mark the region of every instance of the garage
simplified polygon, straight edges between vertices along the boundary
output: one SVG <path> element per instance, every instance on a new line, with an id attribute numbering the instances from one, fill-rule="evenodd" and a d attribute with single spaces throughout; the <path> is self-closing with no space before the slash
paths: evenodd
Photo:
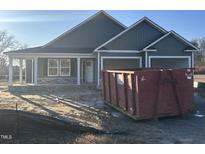
<path id="1" fill-rule="evenodd" d="M 184 56 L 174 57 L 176 56 L 162 57 L 164 56 L 160 57 L 150 56 L 149 59 L 149 67 L 156 68 L 190 68 L 191 66 L 191 57 L 189 56 Z"/>
<path id="2" fill-rule="evenodd" d="M 127 69 L 140 68 L 142 66 L 142 62 L 141 57 L 101 57 L 101 70 L 116 69 Z"/>

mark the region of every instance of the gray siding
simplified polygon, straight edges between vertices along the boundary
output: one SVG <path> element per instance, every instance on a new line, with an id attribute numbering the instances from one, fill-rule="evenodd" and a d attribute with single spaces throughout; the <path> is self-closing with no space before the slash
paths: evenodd
<path id="1" fill-rule="evenodd" d="M 61 38 L 50 44 L 49 47 L 62 48 L 95 48 L 114 36 L 124 30 L 124 28 L 108 18 L 108 17 L 103 14 L 101 14 L 97 16 L 92 20 L 84 24 L 72 32 L 67 34 Z"/>
<path id="2" fill-rule="evenodd" d="M 151 62 L 151 66 L 154 68 L 188 68 L 189 66 L 188 61 L 189 60 L 185 58 L 181 59 L 174 59 L 167 58 L 163 59 L 152 59 Z"/>
<path id="3" fill-rule="evenodd" d="M 153 46 L 153 47 L 158 50 L 155 52 L 149 52 L 148 51 L 149 55 L 156 56 L 191 56 L 191 53 L 190 52 L 186 52 L 184 51 L 188 46 L 183 43 L 171 35 L 169 35 L 169 36 L 165 38 Z"/>
<path id="4" fill-rule="evenodd" d="M 131 29 L 120 36 L 108 44 L 104 47 L 105 49 L 116 50 L 140 50 L 162 36 L 163 36 L 163 33 L 145 21 Z"/>
<path id="5" fill-rule="evenodd" d="M 135 59 L 104 59 L 103 62 L 103 68 L 104 70 L 111 69 L 135 69 L 140 67 L 140 65 L 139 60 Z"/>
<path id="6" fill-rule="evenodd" d="M 38 77 L 42 78 L 43 77 L 49 77 L 47 73 L 48 73 L 48 58 L 39 58 L 38 61 Z M 76 77 L 77 75 L 77 60 L 75 58 L 71 58 L 71 77 Z M 49 78 L 53 78 L 55 77 L 51 77 Z M 64 76 L 63 78 L 65 78 Z"/>

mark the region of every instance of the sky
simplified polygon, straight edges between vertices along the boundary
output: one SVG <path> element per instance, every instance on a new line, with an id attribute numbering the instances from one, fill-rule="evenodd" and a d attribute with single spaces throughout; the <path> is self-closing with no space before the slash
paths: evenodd
<path id="1" fill-rule="evenodd" d="M 0 11 L 0 30 L 7 30 L 9 34 L 14 36 L 21 44 L 26 44 L 30 47 L 41 46 L 54 39 L 64 32 L 70 29 L 84 20 L 99 11 L 94 10 L 85 11 L 53 11 Z M 124 24 L 124 25 L 129 26 L 146 16 L 161 26 L 168 31 L 173 30 L 187 39 L 190 40 L 197 38 L 205 37 L 205 11 L 151 11 L 141 10 L 139 11 L 135 10 L 123 11 L 119 11 L 105 10 L 109 14 Z"/>

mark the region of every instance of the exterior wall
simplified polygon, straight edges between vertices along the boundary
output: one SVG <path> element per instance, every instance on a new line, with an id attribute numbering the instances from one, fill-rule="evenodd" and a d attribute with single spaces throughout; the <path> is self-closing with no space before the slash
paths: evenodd
<path id="1" fill-rule="evenodd" d="M 156 58 L 158 59 L 151 59 L 151 66 L 154 68 L 187 68 L 189 67 L 188 60 L 187 58 L 180 59 L 176 59 L 172 58 L 173 59 L 168 58 L 162 59 Z"/>
<path id="2" fill-rule="evenodd" d="M 62 84 L 76 84 L 77 80 L 77 62 L 76 58 L 71 58 L 71 76 L 67 77 L 69 76 L 64 77 L 60 76 L 56 76 L 54 77 L 48 76 L 48 58 L 38 58 L 38 83 L 41 84 L 47 84 L 51 83 Z"/>
<path id="3" fill-rule="evenodd" d="M 149 56 L 191 56 L 191 52 L 186 52 L 184 51 L 188 46 L 182 43 L 182 42 L 171 36 L 169 36 L 165 38 L 153 46 L 157 51 L 155 52 L 148 52 Z"/>
<path id="4" fill-rule="evenodd" d="M 103 69 L 135 69 L 140 67 L 140 60 L 138 59 L 104 59 L 103 62 Z"/>
<path id="5" fill-rule="evenodd" d="M 191 60 L 191 66 L 192 64 L 192 54 L 191 52 L 187 52 L 183 51 L 189 46 L 186 45 L 182 42 L 171 35 L 170 35 L 159 42 L 153 46 L 157 51 L 146 52 L 148 53 L 148 58 L 149 60 L 149 56 L 182 56 L 190 56 Z M 176 64 L 172 64 L 172 65 L 172 67 L 176 68 L 177 63 L 179 67 L 185 67 L 185 61 L 189 61 L 187 59 L 185 60 L 181 59 L 181 63 L 179 59 L 174 59 L 172 62 Z M 170 63 L 171 63 L 171 60 L 166 62 L 170 64 L 168 64 L 166 65 L 171 65 Z M 160 62 L 155 65 L 158 66 L 159 66 Z M 163 59 L 161 62 L 162 63 L 163 63 Z"/>
<path id="6" fill-rule="evenodd" d="M 164 35 L 163 34 L 163 33 L 145 21 L 131 29 L 120 36 L 105 46 L 105 49 L 116 50 L 140 50 L 154 41 Z"/>
<path id="7" fill-rule="evenodd" d="M 52 47 L 59 48 L 57 47 L 64 48 L 95 48 L 105 42 L 119 33 L 124 30 L 124 29 L 125 28 L 111 20 L 106 16 L 103 14 L 101 14 L 97 16 L 92 20 L 82 25 L 78 28 L 72 32 L 67 34 L 61 38 L 57 40 L 48 46 L 48 47 Z"/>

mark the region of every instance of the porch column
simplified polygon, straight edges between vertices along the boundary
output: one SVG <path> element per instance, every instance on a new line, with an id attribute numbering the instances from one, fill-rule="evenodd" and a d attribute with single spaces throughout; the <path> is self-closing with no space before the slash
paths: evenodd
<path id="1" fill-rule="evenodd" d="M 9 55 L 9 86 L 12 86 L 13 84 L 13 57 L 10 57 Z"/>
<path id="2" fill-rule="evenodd" d="M 97 56 L 97 86 L 99 89 L 100 85 L 100 53 L 98 51 Z"/>
<path id="3" fill-rule="evenodd" d="M 80 58 L 77 58 L 77 85 L 80 85 Z"/>
<path id="4" fill-rule="evenodd" d="M 34 59 L 34 85 L 35 85 L 39 84 L 37 83 L 38 77 L 37 78 L 38 74 L 38 58 L 36 56 Z"/>
<path id="5" fill-rule="evenodd" d="M 147 54 L 148 54 L 146 50 L 145 52 L 145 68 L 147 68 L 148 67 L 147 62 L 148 58 L 147 60 L 148 56 Z"/>
<path id="6" fill-rule="evenodd" d="M 22 75 L 23 71 L 22 70 L 23 64 L 23 60 L 21 59 L 19 59 L 19 80 L 20 84 L 24 83 L 22 81 Z"/>

